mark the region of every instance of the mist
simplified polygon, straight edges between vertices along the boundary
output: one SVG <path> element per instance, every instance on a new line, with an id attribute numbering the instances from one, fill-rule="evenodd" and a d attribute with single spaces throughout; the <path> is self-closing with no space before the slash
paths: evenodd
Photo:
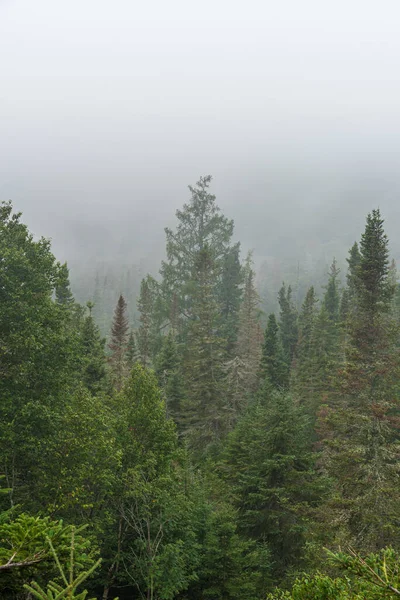
<path id="1" fill-rule="evenodd" d="M 343 259 L 349 245 L 361 234 L 366 212 L 380 206 L 395 256 L 400 255 L 397 233 L 400 222 L 398 207 L 400 180 L 400 114 L 398 4 L 394 2 L 339 1 L 329 5 L 314 0 L 273 2 L 213 2 L 189 3 L 181 1 L 140 3 L 95 1 L 0 0 L 0 199 L 11 199 L 35 234 L 52 237 L 54 254 L 77 271 L 86 265 L 106 262 L 143 264 L 144 271 L 157 265 L 164 251 L 164 227 L 174 225 L 174 211 L 190 198 L 187 187 L 209 172 L 214 177 L 212 189 L 223 212 L 236 221 L 235 235 L 246 249 L 253 249 L 259 263 L 271 256 L 295 262 L 308 254 L 329 261 L 334 254 Z"/>

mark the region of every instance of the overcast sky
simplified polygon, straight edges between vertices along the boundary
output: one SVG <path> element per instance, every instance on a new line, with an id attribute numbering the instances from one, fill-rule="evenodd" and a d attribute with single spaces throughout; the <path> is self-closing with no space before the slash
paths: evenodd
<path id="1" fill-rule="evenodd" d="M 250 0 L 154 1 L 113 0 L 0 0 L 0 199 L 12 199 L 33 231 L 53 238 L 55 252 L 64 259 L 80 254 L 120 253 L 129 246 L 145 256 L 163 237 L 163 225 L 172 223 L 174 211 L 188 199 L 186 185 L 195 182 L 201 174 L 214 174 L 213 189 L 224 212 L 237 219 L 237 235 L 262 255 L 276 250 L 280 237 L 306 237 L 325 227 L 329 237 L 333 226 L 351 239 L 362 227 L 366 211 L 379 204 L 388 219 L 388 230 L 393 238 L 399 225 L 400 153 L 400 6 L 397 0 Z M 346 210 L 349 218 L 339 217 Z"/>

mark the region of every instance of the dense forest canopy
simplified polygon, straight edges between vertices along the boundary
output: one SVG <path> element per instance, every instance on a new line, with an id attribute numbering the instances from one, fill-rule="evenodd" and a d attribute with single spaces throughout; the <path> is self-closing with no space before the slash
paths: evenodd
<path id="1" fill-rule="evenodd" d="M 0 597 L 11 600 L 68 598 L 189 600 L 374 599 L 400 596 L 400 557 L 399 516 L 400 288 L 380 209 L 373 209 L 367 216 L 363 234 L 349 249 L 346 265 L 332 258 L 323 282 L 305 288 L 298 277 L 278 282 L 266 264 L 261 281 L 251 253 L 244 255 L 234 233 L 234 222 L 220 210 L 208 175 L 190 187 L 187 202 L 176 213 L 176 227 L 167 227 L 165 259 L 154 273 L 126 272 L 123 279 L 98 274 L 93 292 L 80 304 L 73 297 L 67 263 L 57 262 L 48 240 L 35 238 L 8 201 L 0 205 Z M 266 288 L 276 310 L 265 313 L 265 292 Z"/>

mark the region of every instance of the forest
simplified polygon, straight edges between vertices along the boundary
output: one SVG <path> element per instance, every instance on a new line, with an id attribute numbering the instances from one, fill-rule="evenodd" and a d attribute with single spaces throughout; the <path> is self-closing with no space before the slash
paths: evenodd
<path id="1" fill-rule="evenodd" d="M 267 292 L 277 310 L 267 314 L 251 252 L 244 257 L 234 235 L 234 222 L 219 209 L 208 175 L 189 188 L 188 200 L 176 213 L 176 227 L 165 229 L 166 247 L 159 271 L 143 276 L 136 295 L 114 287 L 115 305 L 105 314 L 100 282 L 85 302 L 77 302 L 71 289 L 69 268 L 53 255 L 49 239 L 35 237 L 10 202 L 0 203 L 0 597 L 6 600 L 173 600 L 375 600 L 400 597 L 400 285 L 379 208 L 358 217 L 364 233 L 349 249 L 345 265 L 333 258 L 322 288 L 317 283 L 298 295 L 295 281 L 285 281 Z"/>

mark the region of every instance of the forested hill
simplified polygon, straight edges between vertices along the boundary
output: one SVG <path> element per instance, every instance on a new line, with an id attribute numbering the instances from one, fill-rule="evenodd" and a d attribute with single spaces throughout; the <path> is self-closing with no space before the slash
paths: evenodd
<path id="1" fill-rule="evenodd" d="M 363 235 L 350 246 L 345 267 L 332 256 L 324 281 L 309 282 L 295 274 L 278 283 L 271 261 L 264 264 L 262 286 L 251 253 L 244 255 L 234 235 L 234 222 L 222 213 L 210 188 L 211 177 L 202 177 L 190 190 L 188 201 L 176 214 L 177 226 L 166 229 L 165 260 L 149 275 L 138 265 L 110 284 L 106 273 L 98 274 L 94 290 L 78 303 L 72 295 L 68 265 L 57 262 L 46 239 L 36 239 L 9 202 L 0 205 L 0 593 L 5 600 L 115 599 L 182 600 L 375 600 L 400 597 L 400 434 L 400 288 L 380 210 L 359 217 Z"/>

